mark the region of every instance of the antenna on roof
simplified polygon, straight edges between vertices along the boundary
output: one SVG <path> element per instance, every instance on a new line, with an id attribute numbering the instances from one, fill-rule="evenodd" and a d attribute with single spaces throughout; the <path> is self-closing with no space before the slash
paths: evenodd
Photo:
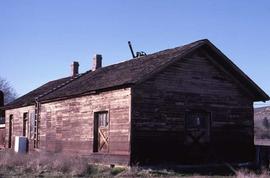
<path id="1" fill-rule="evenodd" d="M 132 57 L 135 58 L 143 56 L 146 56 L 147 55 L 144 51 L 136 52 L 136 57 L 135 55 L 130 41 L 128 41 L 128 43 L 130 50 L 132 54 Z"/>

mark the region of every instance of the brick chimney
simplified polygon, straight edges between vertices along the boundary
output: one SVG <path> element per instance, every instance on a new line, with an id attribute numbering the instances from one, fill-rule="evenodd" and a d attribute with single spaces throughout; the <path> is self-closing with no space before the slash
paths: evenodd
<path id="1" fill-rule="evenodd" d="M 102 67 L 102 55 L 98 54 L 95 54 L 93 58 L 93 62 L 92 71 L 96 71 L 95 70 Z"/>
<path id="2" fill-rule="evenodd" d="M 79 63 L 76 61 L 74 61 L 71 65 L 71 76 L 75 77 L 75 76 L 79 74 Z"/>

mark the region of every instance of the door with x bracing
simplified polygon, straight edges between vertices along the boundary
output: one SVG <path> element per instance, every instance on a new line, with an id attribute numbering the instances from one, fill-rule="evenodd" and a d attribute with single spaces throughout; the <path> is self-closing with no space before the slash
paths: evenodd
<path id="1" fill-rule="evenodd" d="M 93 148 L 93 152 L 108 152 L 109 146 L 109 127 L 108 112 L 106 111 L 102 112 L 98 112 L 94 114 L 94 139 Z"/>
<path id="2" fill-rule="evenodd" d="M 191 145 L 195 145 L 199 146 L 208 143 L 210 140 L 210 113 L 206 112 L 187 112 L 186 115 L 185 123 L 186 131 L 186 144 Z"/>

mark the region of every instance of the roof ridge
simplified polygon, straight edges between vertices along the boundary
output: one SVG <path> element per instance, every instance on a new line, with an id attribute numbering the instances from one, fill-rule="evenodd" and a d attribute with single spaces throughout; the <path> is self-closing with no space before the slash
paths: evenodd
<path id="1" fill-rule="evenodd" d="M 162 55 L 167 52 L 174 50 L 177 50 L 182 48 L 186 46 L 190 46 L 195 44 L 198 43 L 206 43 L 211 42 L 207 39 L 200 39 L 202 40 L 198 40 L 191 43 L 186 44 L 179 46 L 174 47 L 165 49 L 160 51 L 158 51 L 148 54 L 144 56 L 141 56 L 136 58 L 132 58 L 127 60 L 121 61 L 119 63 L 115 63 L 107 66 L 105 66 L 94 71 L 93 72 L 101 70 L 106 70 L 108 68 L 116 66 L 120 64 L 130 62 L 136 60 L 141 60 L 146 58 L 150 58 L 156 55 Z"/>

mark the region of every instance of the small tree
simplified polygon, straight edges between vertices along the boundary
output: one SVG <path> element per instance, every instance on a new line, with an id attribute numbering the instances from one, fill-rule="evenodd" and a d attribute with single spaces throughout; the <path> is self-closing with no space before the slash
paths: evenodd
<path id="1" fill-rule="evenodd" d="M 0 90 L 3 91 L 4 95 L 4 103 L 6 104 L 16 99 L 17 95 L 17 94 L 14 89 L 12 86 L 11 88 L 11 86 L 7 80 L 1 77 L 0 78 Z"/>

